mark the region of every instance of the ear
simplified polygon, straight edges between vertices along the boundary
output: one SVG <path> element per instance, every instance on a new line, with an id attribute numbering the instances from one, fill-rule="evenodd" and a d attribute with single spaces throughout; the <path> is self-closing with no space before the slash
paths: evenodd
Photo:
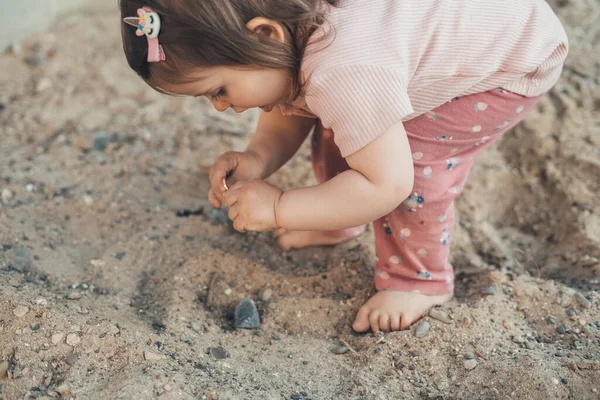
<path id="1" fill-rule="evenodd" d="M 257 34 L 262 35 L 281 42 L 285 42 L 286 38 L 285 32 L 282 25 L 278 22 L 274 20 L 269 19 L 262 17 L 255 17 L 246 24 L 247 29 Z"/>

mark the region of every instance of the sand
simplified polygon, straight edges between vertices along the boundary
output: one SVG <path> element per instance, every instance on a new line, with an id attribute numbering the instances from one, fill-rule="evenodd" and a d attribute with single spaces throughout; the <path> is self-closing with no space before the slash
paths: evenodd
<path id="1" fill-rule="evenodd" d="M 458 203 L 458 218 L 451 257 L 458 273 L 456 298 L 425 320 L 430 330 L 419 339 L 415 329 L 381 335 L 352 333 L 350 325 L 358 309 L 373 291 L 372 270 L 374 256 L 372 231 L 341 246 L 281 252 L 269 233 L 236 234 L 223 211 L 213 209 L 207 201 L 207 168 L 222 151 L 243 149 L 255 124 L 257 113 L 216 113 L 205 100 L 163 97 L 149 89 L 127 68 L 120 46 L 117 13 L 97 17 L 91 30 L 88 16 L 70 18 L 0 58 L 0 399 L 291 399 L 598 399 L 600 388 L 600 200 L 600 62 L 600 4 L 591 0 L 551 1 L 571 39 L 571 53 L 560 82 L 527 119 L 480 158 Z M 283 188 L 314 184 L 307 146 L 271 180 Z M 261 316 L 261 329 L 234 329 L 233 315 L 237 302 L 251 296 Z"/>

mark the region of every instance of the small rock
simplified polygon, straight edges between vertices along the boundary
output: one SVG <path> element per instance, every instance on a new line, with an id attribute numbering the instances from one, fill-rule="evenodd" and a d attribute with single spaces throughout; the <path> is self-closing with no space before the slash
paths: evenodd
<path id="1" fill-rule="evenodd" d="M 68 294 L 67 298 L 71 300 L 78 300 L 82 298 L 82 296 L 81 292 L 72 292 Z"/>
<path id="2" fill-rule="evenodd" d="M 447 324 L 451 324 L 452 320 L 449 315 L 445 312 L 441 310 L 434 308 L 430 310 L 429 315 L 433 318 Z"/>
<path id="3" fill-rule="evenodd" d="M 52 82 L 50 79 L 46 78 L 41 78 L 43 79 L 40 79 L 36 86 L 35 90 L 37 94 L 39 94 L 51 88 L 52 86 Z"/>
<path id="4" fill-rule="evenodd" d="M 2 190 L 1 197 L 2 201 L 6 203 L 10 201 L 13 197 L 13 193 L 7 188 L 5 188 Z"/>
<path id="5" fill-rule="evenodd" d="M 470 360 L 475 358 L 475 354 L 471 352 L 466 352 L 463 357 L 464 357 L 465 360 Z"/>
<path id="6" fill-rule="evenodd" d="M 271 297 L 273 293 L 272 289 L 271 288 L 267 288 L 260 292 L 259 298 L 263 301 L 268 301 Z"/>
<path id="7" fill-rule="evenodd" d="M 524 338 L 521 336 L 517 336 L 513 337 L 513 342 L 519 344 L 521 344 L 525 342 Z"/>
<path id="8" fill-rule="evenodd" d="M 56 390 L 60 395 L 63 398 L 67 398 L 72 395 L 72 393 L 68 385 L 63 383 L 59 386 L 58 386 Z"/>
<path id="9" fill-rule="evenodd" d="M 63 337 L 64 339 L 64 334 L 62 333 L 57 333 L 52 335 L 51 340 L 52 344 L 56 345 L 57 344 L 62 341 Z"/>
<path id="10" fill-rule="evenodd" d="M 428 333 L 430 329 L 430 323 L 427 321 L 421 321 L 417 326 L 415 330 L 415 337 L 420 338 L 421 338 L 425 337 Z"/>
<path id="11" fill-rule="evenodd" d="M 29 269 L 31 265 L 31 254 L 29 249 L 22 247 L 16 247 L 13 252 L 12 263 L 13 267 L 20 271 L 23 271 Z"/>
<path id="12" fill-rule="evenodd" d="M 560 351 L 556 351 L 554 355 L 557 357 L 562 357 L 562 353 Z"/>
<path id="13" fill-rule="evenodd" d="M 583 296 L 583 295 L 579 293 L 575 293 L 574 297 L 583 307 L 587 308 L 591 308 L 592 305 L 590 301 Z"/>
<path id="14" fill-rule="evenodd" d="M 126 253 L 124 252 L 118 252 L 117 254 L 116 252 L 115 258 L 120 261 L 125 257 Z"/>
<path id="15" fill-rule="evenodd" d="M 561 378 L 561 383 L 566 385 L 568 382 L 566 378 Z"/>
<path id="16" fill-rule="evenodd" d="M 467 370 L 473 370 L 478 364 L 476 360 L 474 359 L 468 359 L 463 362 L 463 367 Z"/>
<path id="17" fill-rule="evenodd" d="M 74 353 L 70 355 L 69 355 L 66 360 L 69 365 L 73 365 L 79 359 L 79 355 L 78 353 Z"/>
<path id="18" fill-rule="evenodd" d="M 197 322 L 193 321 L 195 322 L 191 322 L 191 327 L 194 331 L 199 332 L 202 328 L 201 324 Z"/>
<path id="19" fill-rule="evenodd" d="M 78 335 L 74 333 L 69 333 L 71 334 L 68 334 L 66 339 L 66 343 L 71 346 L 75 346 L 80 343 L 81 340 L 79 336 Z"/>
<path id="20" fill-rule="evenodd" d="M 560 334 L 564 334 L 566 333 L 566 329 L 563 325 L 559 325 L 556 329 L 556 332 Z"/>
<path id="21" fill-rule="evenodd" d="M 556 325 L 558 322 L 558 320 L 553 316 L 549 316 L 547 320 L 550 324 Z"/>
<path id="22" fill-rule="evenodd" d="M 530 350 L 533 350 L 535 347 L 535 343 L 532 341 L 526 341 L 525 343 L 525 347 Z"/>
<path id="23" fill-rule="evenodd" d="M 164 357 L 163 355 L 157 354 L 147 350 L 144 350 L 144 356 L 145 360 L 153 362 L 156 361 L 162 360 Z"/>
<path id="24" fill-rule="evenodd" d="M 107 142 L 109 141 L 110 137 L 108 133 L 103 131 L 104 132 L 99 132 L 95 135 L 93 139 L 92 146 L 96 151 L 103 152 L 105 151 L 107 146 Z"/>
<path id="25" fill-rule="evenodd" d="M 408 352 L 412 357 L 418 357 L 420 356 L 420 352 L 417 350 L 412 350 Z"/>
<path id="26" fill-rule="evenodd" d="M 20 318 L 24 316 L 29 312 L 29 308 L 26 306 L 18 306 L 13 310 L 13 314 L 17 317 Z"/>
<path id="27" fill-rule="evenodd" d="M 226 349 L 220 346 L 218 347 L 213 347 L 209 348 L 209 354 L 215 358 L 215 359 L 219 360 L 231 357 L 230 353 L 228 353 Z"/>
<path id="28" fill-rule="evenodd" d="M 8 377 L 9 364 L 7 360 L 0 362 L 0 379 L 3 379 Z"/>
<path id="29" fill-rule="evenodd" d="M 337 345 L 333 347 L 332 346 L 331 351 L 335 354 L 344 354 L 348 352 L 349 350 L 349 348 L 343 345 Z"/>
<path id="30" fill-rule="evenodd" d="M 107 333 L 108 334 L 114 336 L 121 332 L 120 330 L 116 325 L 112 325 L 108 328 Z"/>
<path id="31" fill-rule="evenodd" d="M 171 388 L 170 384 L 167 383 L 163 385 L 163 390 L 166 392 L 170 392 L 172 390 L 172 386 Z"/>
<path id="32" fill-rule="evenodd" d="M 234 315 L 234 326 L 239 329 L 240 328 L 252 329 L 260 327 L 260 317 L 257 310 L 255 305 L 252 299 L 246 298 L 241 302 L 237 305 Z"/>
<path id="33" fill-rule="evenodd" d="M 481 290 L 481 292 L 483 295 L 487 295 L 491 296 L 495 295 L 495 288 L 493 287 L 486 287 Z"/>
<path id="34" fill-rule="evenodd" d="M 37 67 L 45 64 L 48 58 L 48 53 L 43 49 L 41 45 L 35 45 L 26 57 L 25 62 L 31 66 Z"/>
<path id="35" fill-rule="evenodd" d="M 89 138 L 81 136 L 77 136 L 72 140 L 72 144 L 76 147 L 83 151 L 88 151 L 92 148 L 92 144 Z"/>

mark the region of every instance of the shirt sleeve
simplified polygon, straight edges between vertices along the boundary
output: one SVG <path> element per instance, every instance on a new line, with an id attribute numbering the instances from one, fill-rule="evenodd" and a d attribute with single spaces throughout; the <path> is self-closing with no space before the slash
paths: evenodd
<path id="1" fill-rule="evenodd" d="M 319 117 L 324 127 L 334 130 L 335 143 L 340 149 L 342 156 L 346 157 L 358 151 L 405 117 L 413 113 L 413 109 L 407 93 L 407 77 L 400 71 L 394 69 L 372 65 L 348 65 L 350 66 L 334 67 L 310 77 L 309 87 L 307 87 L 306 98 L 307 103 L 312 112 Z"/>

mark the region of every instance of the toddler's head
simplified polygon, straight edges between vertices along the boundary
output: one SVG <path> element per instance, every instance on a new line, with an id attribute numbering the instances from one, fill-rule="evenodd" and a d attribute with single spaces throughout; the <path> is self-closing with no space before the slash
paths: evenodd
<path id="1" fill-rule="evenodd" d="M 308 38 L 317 26 L 323 22 L 323 16 L 319 11 L 321 2 L 336 5 L 340 0 L 120 0 L 122 18 L 136 17 L 138 9 L 146 8 L 156 13 L 160 19 L 159 43 L 165 56 L 163 61 L 148 62 L 149 41 L 129 25 L 123 23 L 122 34 L 125 53 L 130 67 L 152 87 L 164 93 L 194 96 L 207 96 L 219 112 L 230 107 L 239 112 L 252 107 L 261 107 L 267 111 L 276 105 L 291 101 L 300 93 L 301 85 L 299 78 L 300 64 Z"/>

